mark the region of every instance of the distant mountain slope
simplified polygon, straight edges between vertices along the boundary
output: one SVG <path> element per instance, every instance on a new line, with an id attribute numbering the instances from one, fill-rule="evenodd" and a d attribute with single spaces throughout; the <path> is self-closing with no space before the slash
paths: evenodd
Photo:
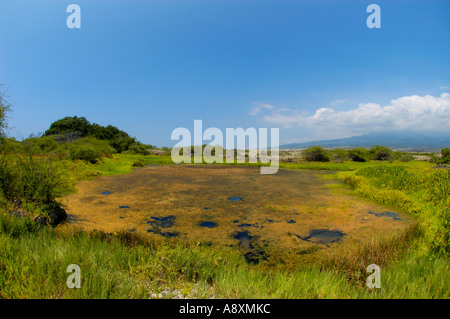
<path id="1" fill-rule="evenodd" d="M 328 140 L 313 141 L 309 142 L 288 144 L 280 146 L 280 148 L 306 148 L 317 145 L 320 145 L 326 148 L 340 148 L 363 147 L 370 147 L 374 145 L 382 145 L 390 148 L 414 151 L 436 151 L 446 147 L 450 147 L 450 133 L 411 132 L 402 131 L 404 132 L 394 132 L 372 133 L 359 136 L 355 136 L 347 138 Z"/>

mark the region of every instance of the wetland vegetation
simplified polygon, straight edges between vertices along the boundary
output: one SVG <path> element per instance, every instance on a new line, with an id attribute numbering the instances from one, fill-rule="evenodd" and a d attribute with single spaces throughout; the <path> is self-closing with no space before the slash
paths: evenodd
<path id="1" fill-rule="evenodd" d="M 0 162 L 0 298 L 127 298 L 178 297 L 201 298 L 449 298 L 450 171 L 446 165 L 449 154 L 445 148 L 440 155 L 430 155 L 430 161 L 414 161 L 414 155 L 377 147 L 371 149 L 329 150 L 315 147 L 303 153 L 282 152 L 279 172 L 273 176 L 262 176 L 256 168 L 259 164 L 208 165 L 204 164 L 173 165 L 169 150 L 142 144 L 116 128 L 93 125 L 83 118 L 66 118 L 56 122 L 44 135 L 17 141 L 2 135 Z M 71 264 L 81 265 L 82 285 L 80 289 L 68 289 L 66 267 Z M 367 268 L 371 263 L 381 266 L 381 289 L 366 288 Z M 2 128 L 7 124 L 2 114 Z"/>

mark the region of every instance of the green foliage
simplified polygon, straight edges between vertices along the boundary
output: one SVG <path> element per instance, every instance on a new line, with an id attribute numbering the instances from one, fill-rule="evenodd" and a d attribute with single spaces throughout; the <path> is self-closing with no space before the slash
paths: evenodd
<path id="1" fill-rule="evenodd" d="M 339 149 L 334 149 L 332 152 L 332 156 L 333 162 L 338 163 L 342 163 L 347 160 L 348 160 L 349 156 L 348 155 L 348 151 L 343 149 L 341 149 L 337 148 Z"/>
<path id="2" fill-rule="evenodd" d="M 7 127 L 7 113 L 11 111 L 10 104 L 6 101 L 5 97 L 5 93 L 1 92 L 0 93 L 0 143 L 4 143 L 2 141 L 5 137 L 5 131 Z"/>
<path id="3" fill-rule="evenodd" d="M 438 169 L 427 171 L 417 171 L 406 166 L 392 165 L 380 165 L 370 167 L 362 168 L 355 172 L 339 173 L 338 176 L 345 182 L 355 187 L 356 191 L 375 200 L 400 207 L 417 216 L 425 234 L 424 236 L 431 251 L 438 254 L 450 252 L 450 195 L 450 170 Z"/>
<path id="4" fill-rule="evenodd" d="M 450 148 L 445 148 L 441 150 L 441 157 L 436 157 L 434 158 L 434 162 L 437 164 L 450 164 Z"/>
<path id="5" fill-rule="evenodd" d="M 330 160 L 327 150 L 320 146 L 313 146 L 302 151 L 302 155 L 307 161 L 324 162 L 329 162 Z"/>
<path id="6" fill-rule="evenodd" d="M 131 145 L 126 152 L 128 153 L 135 154 L 149 155 L 149 152 L 144 144 L 138 143 Z"/>
<path id="7" fill-rule="evenodd" d="M 51 124 L 49 129 L 45 132 L 45 136 L 46 135 L 62 134 L 70 132 L 79 132 L 82 136 L 86 136 L 90 133 L 91 127 L 91 123 L 84 117 L 79 117 L 76 116 L 72 117 L 66 117 L 62 119 L 56 121 Z"/>
<path id="8" fill-rule="evenodd" d="M 414 159 L 413 155 L 405 153 L 401 154 L 398 155 L 398 160 L 402 162 L 409 162 L 414 160 Z"/>
<path id="9" fill-rule="evenodd" d="M 135 167 L 144 167 L 144 162 L 141 160 L 137 160 L 133 162 L 132 166 Z"/>
<path id="10" fill-rule="evenodd" d="M 69 157 L 73 160 L 83 160 L 90 163 L 94 164 L 101 160 L 101 153 L 94 148 L 93 146 L 89 145 L 79 145 L 71 148 Z"/>
<path id="11" fill-rule="evenodd" d="M 101 160 L 103 156 L 110 156 L 117 151 L 109 145 L 106 141 L 102 141 L 92 137 L 86 137 L 76 141 L 72 143 L 67 146 L 69 150 L 69 158 L 73 160 L 83 160 L 90 163 L 94 164 Z"/>
<path id="12" fill-rule="evenodd" d="M 115 149 L 119 153 L 126 151 L 133 147 L 132 153 L 133 152 L 144 154 L 144 145 L 137 141 L 135 138 L 131 137 L 125 132 L 111 125 L 105 127 L 95 123 L 91 123 L 84 117 L 72 116 L 74 117 L 66 117 L 56 121 L 51 124 L 49 129 L 45 132 L 45 136 L 50 136 L 55 135 L 58 142 L 72 142 L 80 138 L 87 137 L 92 137 L 101 140 L 108 141 L 109 145 Z M 81 153 L 92 153 L 85 149 Z"/>
<path id="13" fill-rule="evenodd" d="M 60 209 L 61 205 L 56 201 L 57 198 L 68 194 L 74 190 L 74 185 L 71 180 L 65 177 L 66 169 L 62 163 L 48 158 L 41 158 L 33 156 L 12 156 L 2 155 L 0 158 L 0 191 L 5 200 L 13 205 L 19 205 L 14 208 L 24 209 L 36 215 L 46 215 L 46 212 L 56 212 L 60 215 Z"/>
<path id="14" fill-rule="evenodd" d="M 441 155 L 446 158 L 449 158 L 450 156 L 450 148 L 443 148 L 441 151 Z"/>
<path id="15" fill-rule="evenodd" d="M 366 149 L 361 147 L 356 147 L 358 148 L 353 148 L 349 150 L 348 151 L 348 155 L 351 160 L 355 162 L 366 162 L 368 159 L 369 154 L 367 150 Z"/>
<path id="16" fill-rule="evenodd" d="M 385 161 L 389 161 L 394 159 L 394 152 L 390 149 L 388 147 L 376 145 L 372 146 L 369 150 L 369 155 L 370 153 L 372 159 L 374 160 Z"/>

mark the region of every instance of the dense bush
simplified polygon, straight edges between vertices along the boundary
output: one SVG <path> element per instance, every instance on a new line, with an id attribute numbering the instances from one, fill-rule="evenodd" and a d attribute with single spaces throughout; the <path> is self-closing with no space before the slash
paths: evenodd
<path id="1" fill-rule="evenodd" d="M 333 162 L 337 163 L 341 163 L 348 159 L 349 158 L 348 153 L 349 152 L 343 149 L 334 149 L 332 152 L 332 156 Z"/>
<path id="2" fill-rule="evenodd" d="M 132 152 L 144 154 L 143 150 L 146 146 L 139 142 L 134 137 L 130 137 L 127 133 L 111 125 L 105 127 L 95 123 L 91 123 L 84 117 L 79 117 L 75 116 L 73 117 L 66 117 L 56 121 L 51 124 L 49 129 L 45 132 L 45 136 L 56 136 L 56 140 L 59 142 L 72 142 L 80 138 L 87 137 L 91 137 L 108 142 L 110 146 L 120 153 L 129 150 L 133 148 Z"/>
<path id="3" fill-rule="evenodd" d="M 101 153 L 94 148 L 93 146 L 89 145 L 78 145 L 80 146 L 75 146 L 71 148 L 69 156 L 71 160 L 83 160 L 90 163 L 94 164 L 101 160 Z"/>
<path id="4" fill-rule="evenodd" d="M 435 163 L 440 164 L 450 164 L 450 148 L 445 148 L 441 150 L 441 157 L 439 158 L 437 157 L 434 159 Z"/>
<path id="5" fill-rule="evenodd" d="M 313 146 L 302 151 L 302 156 L 308 161 L 329 162 L 330 160 L 327 150 L 320 146 Z"/>
<path id="6" fill-rule="evenodd" d="M 359 147 L 355 148 L 353 148 L 349 150 L 348 151 L 348 155 L 351 160 L 355 162 L 366 162 L 368 159 L 369 155 L 368 151 L 365 148 Z"/>
<path id="7" fill-rule="evenodd" d="M 144 167 L 144 162 L 141 160 L 137 160 L 133 162 L 132 167 Z"/>
<path id="8" fill-rule="evenodd" d="M 147 149 L 143 144 L 135 144 L 130 146 L 127 152 L 129 153 L 136 154 L 149 155 L 150 153 Z"/>
<path id="9" fill-rule="evenodd" d="M 21 214 L 25 211 L 35 215 L 42 215 L 48 217 L 50 223 L 57 223 L 64 219 L 67 215 L 56 200 L 56 198 L 66 195 L 74 190 L 74 185 L 70 179 L 65 176 L 65 170 L 62 161 L 28 155 L 0 155 L 0 193 L 4 203 L 8 203 L 11 207 L 12 211 L 16 211 Z"/>
<path id="10" fill-rule="evenodd" d="M 373 160 L 385 161 L 389 161 L 394 159 L 394 154 L 392 150 L 387 147 L 383 146 L 375 145 L 376 146 L 372 146 L 369 150 L 369 153 L 371 156 Z"/>

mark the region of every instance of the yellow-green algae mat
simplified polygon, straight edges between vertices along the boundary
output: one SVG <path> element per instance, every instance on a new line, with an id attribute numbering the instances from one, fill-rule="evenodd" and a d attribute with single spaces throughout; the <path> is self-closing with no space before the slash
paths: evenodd
<path id="1" fill-rule="evenodd" d="M 322 252 L 343 249 L 400 233 L 414 222 L 413 218 L 399 211 L 352 196 L 343 188 L 327 187 L 339 182 L 319 177 L 330 172 L 280 169 L 275 175 L 261 175 L 259 168 L 215 165 L 173 165 L 140 168 L 127 175 L 101 177 L 94 180 L 80 182 L 77 186 L 78 192 L 66 198 L 69 224 L 77 225 L 89 230 L 95 229 L 107 232 L 123 230 L 140 232 L 153 236 L 175 236 L 207 245 L 223 245 L 234 246 L 246 253 L 247 260 L 257 262 L 261 259 L 283 262 L 291 261 L 293 257 L 306 261 L 313 260 Z"/>

